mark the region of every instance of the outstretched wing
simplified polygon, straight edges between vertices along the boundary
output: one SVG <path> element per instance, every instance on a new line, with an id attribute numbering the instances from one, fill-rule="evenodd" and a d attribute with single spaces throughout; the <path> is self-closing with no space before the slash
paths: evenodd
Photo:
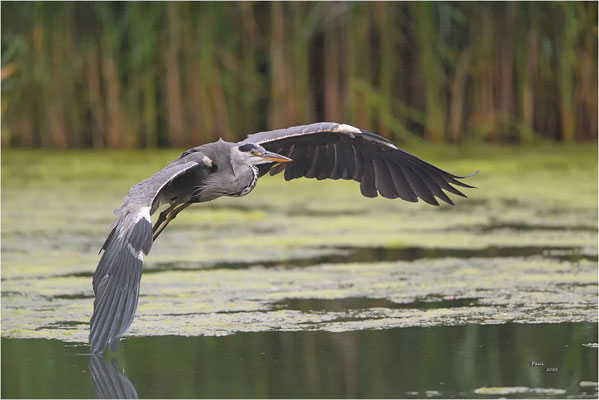
<path id="1" fill-rule="evenodd" d="M 443 190 L 463 197 L 467 197 L 452 185 L 468 188 L 474 187 L 459 181 L 470 176 L 456 176 L 440 169 L 397 147 L 390 141 L 376 134 L 344 124 L 325 122 L 251 134 L 242 142 L 259 144 L 268 150 L 291 158 L 292 162 L 280 164 L 271 163 L 262 165 L 260 170 L 261 176 L 269 171 L 272 176 L 283 171 L 286 181 L 302 177 L 321 179 L 352 179 L 359 182 L 361 193 L 367 197 L 376 197 L 378 193 L 387 198 L 398 198 L 415 203 L 419 198 L 432 205 L 440 205 L 435 197 L 453 205 L 452 201 Z"/>
<path id="2" fill-rule="evenodd" d="M 133 186 L 119 209 L 114 212 L 119 216 L 102 248 L 105 251 L 100 260 L 93 277 L 93 287 L 95 295 L 94 310 L 90 323 L 90 333 L 89 340 L 92 353 L 102 353 L 110 342 L 111 352 L 117 349 L 120 338 L 132 323 L 138 302 L 143 256 L 149 253 L 152 243 L 152 228 L 150 216 L 157 209 L 159 196 L 164 187 L 182 174 L 202 165 L 195 162 L 182 162 L 171 164 L 148 179 Z"/>

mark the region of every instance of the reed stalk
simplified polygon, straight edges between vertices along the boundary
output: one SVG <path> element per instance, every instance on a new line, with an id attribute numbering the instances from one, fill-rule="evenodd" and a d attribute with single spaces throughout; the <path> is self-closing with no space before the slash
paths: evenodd
<path id="1" fill-rule="evenodd" d="M 136 3 L 2 2 L 2 108 L 2 146 L 61 148 L 184 147 L 218 139 L 237 140 L 254 131 L 328 119 L 353 124 L 399 140 L 423 139 L 436 142 L 493 141 L 530 143 L 544 138 L 566 142 L 597 140 L 597 3 L 587 2 L 547 3 L 439 3 L 345 2 Z"/>

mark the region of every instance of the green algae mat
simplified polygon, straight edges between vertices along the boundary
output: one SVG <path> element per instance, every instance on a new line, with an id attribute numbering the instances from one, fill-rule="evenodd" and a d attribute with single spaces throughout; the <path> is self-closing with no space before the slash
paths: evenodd
<path id="1" fill-rule="evenodd" d="M 279 176 L 262 178 L 254 191 L 244 198 L 224 198 L 189 208 L 170 224 L 146 258 L 137 315 L 125 338 L 164 335 L 193 336 L 225 336 L 241 332 L 296 331 L 346 332 L 410 327 L 597 322 L 597 146 L 556 146 L 545 144 L 535 147 L 416 147 L 408 150 L 453 173 L 466 175 L 480 169 L 480 173 L 466 181 L 478 188 L 466 191 L 468 199 L 452 197 L 457 205 L 435 207 L 379 198 L 361 198 L 357 182 L 301 180 L 286 182 Z M 99 259 L 98 252 L 113 222 L 113 213 L 130 187 L 152 174 L 178 155 L 176 151 L 58 152 L 3 150 L 2 161 L 2 338 L 58 339 L 64 342 L 86 343 L 93 300 L 91 277 Z M 494 388 L 480 388 L 481 394 L 493 392 Z"/>

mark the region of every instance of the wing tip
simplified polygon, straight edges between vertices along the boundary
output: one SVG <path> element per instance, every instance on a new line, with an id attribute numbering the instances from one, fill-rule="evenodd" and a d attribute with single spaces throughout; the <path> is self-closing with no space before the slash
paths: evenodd
<path id="1" fill-rule="evenodd" d="M 423 202 L 424 202 L 430 205 L 438 207 L 440 205 L 438 201 L 436 199 L 434 195 L 433 194 L 432 198 L 427 198 L 419 196 L 419 198 L 423 200 Z M 427 195 L 426 197 L 428 197 Z"/>
<path id="2" fill-rule="evenodd" d="M 455 175 L 451 174 L 452 177 L 456 179 L 466 179 L 474 176 L 478 174 L 479 174 L 480 170 L 478 170 L 468 175 L 462 176 Z"/>
<path id="3" fill-rule="evenodd" d="M 104 353 L 106 349 L 106 344 L 102 345 L 101 341 L 100 343 L 98 336 L 93 333 L 90 333 L 89 337 L 90 349 L 90 353 L 93 355 L 100 355 Z"/>
<path id="4" fill-rule="evenodd" d="M 143 266 L 142 257 L 143 245 L 147 240 L 151 241 L 151 224 L 144 220 L 138 230 L 132 229 L 109 246 L 100 261 L 94 275 L 93 285 L 96 296 L 93 313 L 90 322 L 89 344 L 91 353 L 100 354 L 104 352 L 109 343 L 111 351 L 116 351 L 121 337 L 131 324 L 135 314 L 139 292 L 139 283 Z M 138 251 L 132 247 L 131 241 L 140 248 Z M 136 257 L 136 252 L 140 252 Z"/>
<path id="5" fill-rule="evenodd" d="M 472 189 L 477 188 L 476 186 L 470 185 L 460 181 L 457 180 L 460 179 L 466 179 L 472 177 L 476 175 L 481 171 L 477 169 L 477 171 L 469 175 L 463 176 L 451 175 L 452 179 L 451 178 L 451 183 L 457 185 L 461 187 Z"/>

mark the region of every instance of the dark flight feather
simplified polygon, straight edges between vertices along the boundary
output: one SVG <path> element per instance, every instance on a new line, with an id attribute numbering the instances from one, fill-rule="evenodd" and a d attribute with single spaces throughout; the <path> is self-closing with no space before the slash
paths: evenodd
<path id="1" fill-rule="evenodd" d="M 373 163 L 374 167 L 376 188 L 381 195 L 386 198 L 393 199 L 398 197 L 398 194 L 396 193 L 394 184 L 388 168 L 386 163 L 380 158 L 375 156 L 373 159 Z"/>
<path id="2" fill-rule="evenodd" d="M 378 193 L 387 198 L 399 197 L 406 201 L 415 202 L 419 198 L 431 205 L 439 205 L 438 198 L 453 206 L 453 201 L 445 194 L 444 190 L 457 195 L 466 196 L 452 185 L 469 188 L 474 187 L 459 181 L 467 177 L 451 174 L 397 147 L 390 141 L 376 134 L 349 126 L 332 123 L 318 123 L 253 134 L 240 143 L 257 143 L 267 149 L 290 157 L 293 162 L 277 165 L 275 174 L 285 168 L 285 179 L 289 180 L 301 177 L 324 179 L 352 179 L 360 182 L 360 192 L 367 197 L 376 197 Z M 265 164 L 271 167 L 275 164 Z"/>
<path id="3" fill-rule="evenodd" d="M 373 165 L 371 159 L 365 159 L 362 165 L 362 175 L 360 179 L 360 190 L 363 196 L 373 198 L 378 196 L 375 184 L 375 178 Z"/>

